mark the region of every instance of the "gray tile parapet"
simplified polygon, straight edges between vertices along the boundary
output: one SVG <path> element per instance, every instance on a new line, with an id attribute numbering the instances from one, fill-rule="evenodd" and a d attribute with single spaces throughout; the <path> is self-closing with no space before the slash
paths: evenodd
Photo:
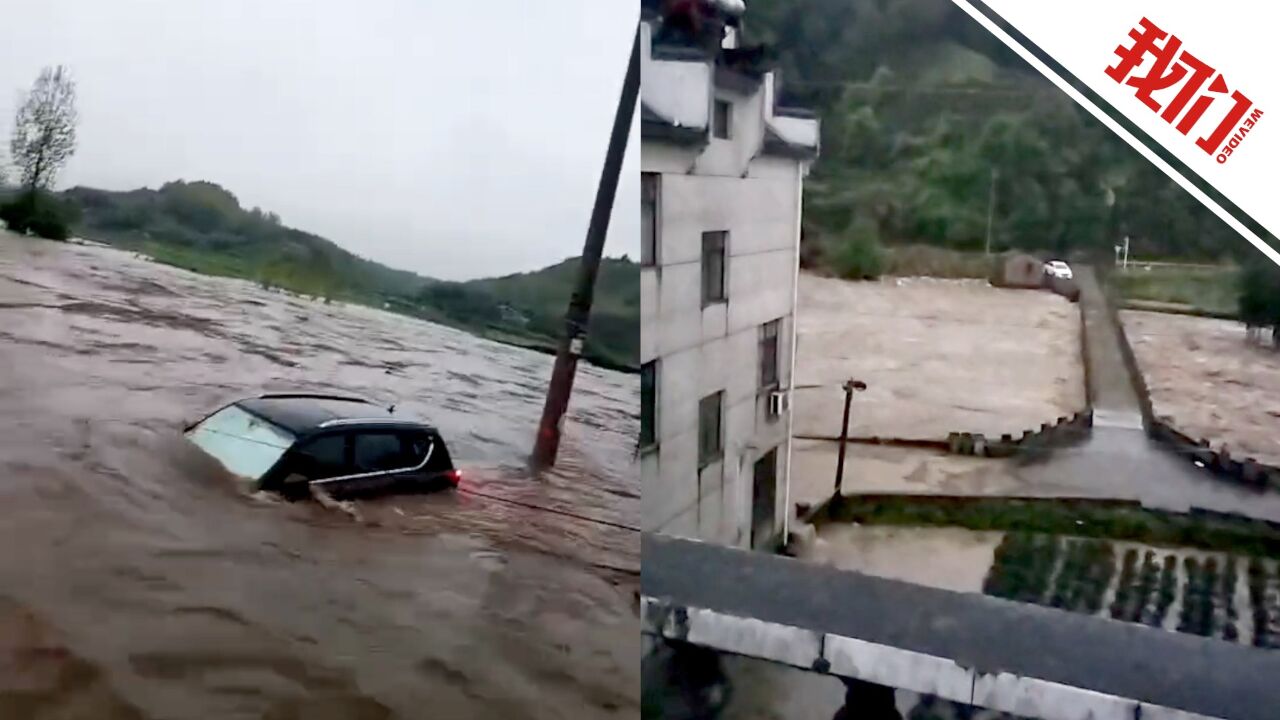
<path id="1" fill-rule="evenodd" d="M 642 622 L 645 632 L 808 669 L 820 666 L 828 672 L 925 692 L 1002 711 L 1057 720 L 1127 718 L 1274 720 L 1280 700 L 1280 653 L 979 595 L 950 592 L 774 556 L 648 534 L 642 538 Z"/>

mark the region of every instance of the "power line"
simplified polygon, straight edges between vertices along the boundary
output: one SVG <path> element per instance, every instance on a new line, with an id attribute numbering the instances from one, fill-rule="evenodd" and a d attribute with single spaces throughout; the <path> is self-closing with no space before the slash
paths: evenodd
<path id="1" fill-rule="evenodd" d="M 839 88 L 872 92 L 896 92 L 916 94 L 959 95 L 994 95 L 1051 96 L 1061 95 L 1061 91 L 1054 87 L 1033 88 L 995 87 L 924 87 L 905 85 L 882 85 L 863 82 L 841 81 L 802 80 L 800 81 L 788 81 L 782 84 L 783 91 L 793 87 L 808 88 Z"/>
<path id="2" fill-rule="evenodd" d="M 624 524 L 577 514 L 567 511 L 515 500 L 464 488 L 460 487 L 454 489 L 460 493 L 482 497 L 523 507 L 542 511 L 584 521 L 634 532 L 640 532 L 639 528 Z"/>

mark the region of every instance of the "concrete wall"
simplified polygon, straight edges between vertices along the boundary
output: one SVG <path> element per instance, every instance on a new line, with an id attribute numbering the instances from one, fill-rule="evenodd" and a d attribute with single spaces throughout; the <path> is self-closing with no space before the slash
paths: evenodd
<path id="1" fill-rule="evenodd" d="M 1149 421 L 1147 429 L 1150 436 L 1164 444 L 1174 452 L 1185 457 L 1199 461 L 1213 472 L 1215 476 L 1229 482 L 1235 482 L 1259 489 L 1280 490 L 1280 467 L 1265 464 L 1252 457 L 1236 458 L 1224 444 L 1214 449 L 1209 440 L 1204 438 L 1195 439 L 1177 429 L 1168 418 L 1154 417 Z"/>
<path id="2" fill-rule="evenodd" d="M 1039 428 L 1024 430 L 1019 437 L 1007 433 L 998 438 L 989 438 L 980 433 L 956 432 L 949 433 L 944 447 L 953 454 L 993 457 L 1010 457 L 1023 450 L 1073 444 L 1084 439 L 1092 426 L 1093 414 L 1092 407 L 1068 416 L 1060 416 L 1052 423 L 1043 423 Z"/>
<path id="3" fill-rule="evenodd" d="M 1271 680 L 1280 672 L 1280 654 L 1229 643 L 969 593 L 958 593 L 791 559 L 648 535 L 641 539 L 646 565 L 641 591 L 641 630 L 645 634 L 831 675 L 862 680 L 1028 717 L 1063 720 L 1188 719 L 1210 715 L 1238 720 L 1272 720 L 1280 703 L 1280 686 Z"/>
<path id="4" fill-rule="evenodd" d="M 652 596 L 641 596 L 642 634 L 837 677 L 855 679 L 941 698 L 970 707 L 985 708 L 1024 717 L 1035 717 L 1053 720 L 1216 720 L 1209 716 L 1132 698 L 1000 670 L 982 670 L 950 657 L 909 650 L 897 646 L 734 615 L 704 608 L 675 606 Z"/>
<path id="5" fill-rule="evenodd" d="M 710 131 L 693 147 L 642 135 L 642 171 L 659 174 L 656 263 L 641 270 L 641 362 L 657 362 L 655 445 L 641 451 L 643 529 L 744 547 L 751 544 L 754 464 L 770 451 L 778 453 L 772 529 L 777 540 L 786 523 L 790 414 L 768 414 L 769 388 L 760 387 L 760 341 L 763 325 L 778 320 L 779 382 L 781 391 L 790 390 L 802 183 L 808 161 L 764 153 L 766 130 L 778 119 L 787 139 L 817 148 L 818 121 L 811 118 L 774 118 L 773 74 L 754 82 L 749 77 L 718 74 L 710 63 L 699 63 L 667 50 L 655 58 L 650 45 L 652 27 L 642 24 L 642 101 L 648 109 L 681 127 L 706 127 L 715 101 L 730 102 L 730 138 L 717 138 Z M 701 245 L 703 232 L 728 231 L 725 272 L 727 301 L 703 307 L 701 293 Z M 700 470 L 698 454 L 699 401 L 722 391 L 722 455 Z"/>
<path id="6" fill-rule="evenodd" d="M 759 342 L 762 324 L 779 319 L 779 372 L 782 388 L 790 386 L 798 215 L 799 163 L 773 158 L 756 159 L 748 176 L 682 173 L 696 151 L 651 153 L 646 145 L 642 161 L 644 172 L 660 172 L 659 264 L 642 269 L 642 363 L 658 359 L 656 447 L 642 454 L 643 528 L 739 546 L 750 543 L 753 463 L 776 447 L 778 451 L 778 478 L 774 526 L 780 532 L 785 509 L 786 459 L 788 452 L 788 416 L 769 417 L 766 391 L 759 387 Z M 701 307 L 701 236 L 704 231 L 728 230 L 726 270 L 727 302 Z M 697 471 L 698 400 L 717 391 L 724 391 L 724 459 Z M 728 148 L 705 164 L 719 167 L 736 162 L 737 153 Z"/>
<path id="7" fill-rule="evenodd" d="M 711 60 L 655 61 L 650 54 L 652 27 L 647 23 L 641 23 L 641 77 L 643 103 L 660 116 L 683 127 L 698 128 L 708 128 L 711 108 L 709 97 L 713 72 Z"/>
<path id="8" fill-rule="evenodd" d="M 992 284 L 1000 287 L 1039 288 L 1044 286 L 1044 263 L 1034 256 L 1024 253 L 1011 252 L 1004 255 L 999 264 L 995 277 L 991 278 Z"/>
<path id="9" fill-rule="evenodd" d="M 773 118 L 770 123 L 771 127 L 783 138 L 793 143 L 816 146 L 819 140 L 817 125 L 804 119 L 779 116 Z"/>

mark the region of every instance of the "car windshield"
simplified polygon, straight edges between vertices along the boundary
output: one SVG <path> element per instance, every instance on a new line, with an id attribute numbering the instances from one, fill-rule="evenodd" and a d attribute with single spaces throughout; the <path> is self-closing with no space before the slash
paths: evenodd
<path id="1" fill-rule="evenodd" d="M 232 404 L 218 411 L 201 422 L 187 433 L 187 437 L 204 451 L 218 460 L 228 471 L 252 480 L 259 480 L 279 459 L 296 439 L 292 434 Z"/>

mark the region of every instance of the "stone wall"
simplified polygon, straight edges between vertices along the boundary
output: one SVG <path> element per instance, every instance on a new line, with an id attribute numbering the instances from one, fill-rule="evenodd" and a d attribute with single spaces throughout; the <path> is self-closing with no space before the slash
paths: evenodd
<path id="1" fill-rule="evenodd" d="M 1198 461 L 1222 478 L 1260 489 L 1280 489 L 1280 467 L 1264 464 L 1251 457 L 1239 458 L 1232 457 L 1229 448 L 1224 445 L 1214 449 L 1209 439 L 1192 437 L 1177 429 L 1169 418 L 1155 416 L 1148 386 L 1129 341 L 1114 302 L 1108 302 L 1108 311 L 1112 314 L 1119 336 L 1121 352 L 1137 393 L 1147 434 L 1167 448 L 1191 461 Z"/>
<path id="2" fill-rule="evenodd" d="M 890 438 L 876 436 L 846 438 L 849 444 L 889 446 L 946 452 L 961 455 L 991 457 L 1009 457 L 1024 449 L 1057 447 L 1082 441 L 1092 425 L 1093 410 L 1088 408 L 1068 416 L 1060 416 L 1050 423 L 1043 423 L 1036 428 L 1028 429 L 1018 435 L 1004 434 L 997 438 L 971 432 L 949 432 L 946 440 Z M 802 440 L 824 440 L 839 443 L 838 439 L 823 437 L 795 436 Z"/>
<path id="3" fill-rule="evenodd" d="M 1043 423 L 1039 428 L 1026 430 L 1016 438 L 1010 434 L 1004 434 L 998 439 L 985 437 L 982 433 L 957 432 L 949 433 L 945 449 L 953 454 L 989 457 L 1010 457 L 1023 450 L 1051 448 L 1078 442 L 1084 439 L 1092 425 L 1093 409 L 1087 409 L 1068 416 L 1061 416 L 1052 423 Z"/>
<path id="4" fill-rule="evenodd" d="M 1280 490 L 1280 467 L 1264 464 L 1251 457 L 1234 458 L 1226 444 L 1214 449 L 1208 439 L 1191 437 L 1175 428 L 1167 418 L 1152 418 L 1147 425 L 1148 434 L 1176 453 L 1192 461 L 1197 461 L 1213 471 L 1217 476 L 1255 488 Z"/>
<path id="5" fill-rule="evenodd" d="M 1139 402 L 1145 426 L 1150 434 L 1154 414 L 1149 389 L 1134 352 L 1126 334 L 1117 309 L 1117 303 L 1114 297 L 1108 297 L 1107 309 L 1117 330 L 1120 350 L 1127 370 L 1133 383 Z"/>
<path id="6" fill-rule="evenodd" d="M 1064 278 L 1053 276 L 1047 276 L 1045 282 L 1045 287 L 1054 292 L 1065 297 L 1072 302 L 1078 302 L 1080 295 L 1080 289 L 1077 282 L 1071 278 Z"/>

